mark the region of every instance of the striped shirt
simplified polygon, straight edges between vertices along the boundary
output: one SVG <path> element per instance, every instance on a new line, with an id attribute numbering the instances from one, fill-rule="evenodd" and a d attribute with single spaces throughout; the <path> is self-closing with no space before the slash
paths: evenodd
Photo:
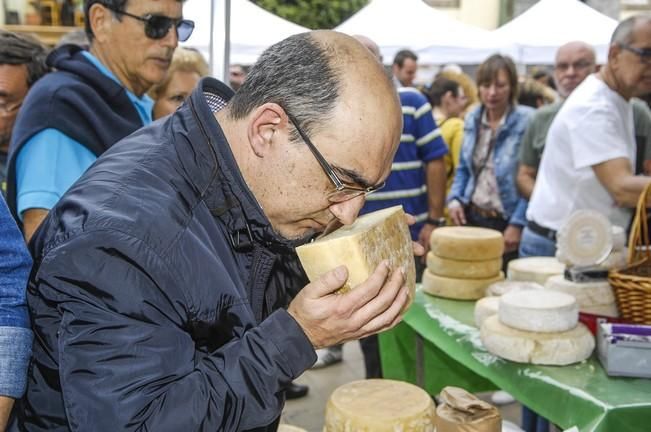
<path id="1" fill-rule="evenodd" d="M 387 179 L 385 188 L 380 191 L 368 196 L 367 201 L 361 213 L 366 213 L 397 205 L 402 205 L 407 213 L 414 215 L 418 222 L 411 227 L 412 238 L 416 239 L 422 226 L 422 222 L 427 219 L 429 206 L 428 202 L 425 171 L 425 165 L 432 160 L 442 158 L 447 152 L 447 147 L 433 118 L 431 107 L 424 95 L 414 88 L 403 87 L 398 89 L 403 115 L 403 129 L 400 142 L 392 166 L 391 173 Z"/>

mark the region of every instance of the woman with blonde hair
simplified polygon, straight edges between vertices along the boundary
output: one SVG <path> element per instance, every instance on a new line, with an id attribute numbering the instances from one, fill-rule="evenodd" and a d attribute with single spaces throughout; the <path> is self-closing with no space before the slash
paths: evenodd
<path id="1" fill-rule="evenodd" d="M 185 100 L 190 94 L 197 84 L 201 77 L 207 76 L 209 72 L 208 66 L 202 55 L 197 50 L 179 47 L 175 51 L 169 68 L 166 77 L 163 81 L 151 88 L 149 95 L 155 102 L 153 110 L 153 118 L 157 119 L 174 112 Z"/>

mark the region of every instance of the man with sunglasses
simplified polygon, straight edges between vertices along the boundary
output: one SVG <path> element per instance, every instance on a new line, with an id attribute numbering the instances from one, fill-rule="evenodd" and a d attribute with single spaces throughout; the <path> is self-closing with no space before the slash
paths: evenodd
<path id="1" fill-rule="evenodd" d="M 163 80 L 178 42 L 188 39 L 193 29 L 193 22 L 182 19 L 182 0 L 85 0 L 86 35 L 90 41 L 90 48 L 86 51 L 77 46 L 65 45 L 54 50 L 48 57 L 47 63 L 57 70 L 33 87 L 17 119 L 12 141 L 8 173 L 8 204 L 28 240 L 50 210 L 67 190 L 99 156 L 117 141 L 152 121 L 152 100 L 145 94 L 151 86 Z"/>
<path id="2" fill-rule="evenodd" d="M 59 201 L 29 244 L 36 263 L 27 289 L 35 336 L 33 360 L 19 421 L 25 430 L 96 431 L 148 430 L 157 431 L 276 431 L 287 386 L 315 362 L 315 349 L 373 334 L 396 325 L 409 296 L 402 271 L 382 262 L 366 281 L 343 295 L 335 293 L 347 280 L 346 266 L 338 267 L 303 287 L 285 310 L 276 308 L 284 302 L 283 256 L 294 253 L 294 247 L 327 230 L 354 221 L 368 194 L 380 189 L 389 174 L 401 133 L 401 109 L 394 87 L 382 67 L 360 43 L 338 32 L 318 31 L 293 36 L 265 50 L 237 93 L 212 78 L 204 78 L 180 110 L 113 145 Z M 414 244 L 415 253 L 423 254 L 422 246 Z"/>
<path id="3" fill-rule="evenodd" d="M 647 176 L 636 175 L 636 145 L 632 97 L 651 92 L 651 16 L 634 16 L 621 22 L 614 31 L 608 53 L 608 62 L 600 71 L 587 77 L 570 95 L 552 122 L 547 137 L 540 167 L 527 212 L 528 226 L 537 235 L 555 242 L 557 232 L 566 220 L 575 210 L 588 209 L 603 213 L 615 225 L 626 227 L 642 190 L 651 180 Z"/>

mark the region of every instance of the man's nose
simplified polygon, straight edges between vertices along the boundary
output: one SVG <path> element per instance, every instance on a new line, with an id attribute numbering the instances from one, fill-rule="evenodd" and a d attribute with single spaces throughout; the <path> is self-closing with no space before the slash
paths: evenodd
<path id="1" fill-rule="evenodd" d="M 177 47 L 178 43 L 178 32 L 176 27 L 172 26 L 167 33 L 163 39 L 161 39 L 161 44 L 166 47 L 175 48 Z"/>
<path id="2" fill-rule="evenodd" d="M 351 225 L 356 219 L 365 202 L 365 195 L 361 195 L 352 199 L 331 205 L 330 208 L 331 213 L 344 225 Z"/>

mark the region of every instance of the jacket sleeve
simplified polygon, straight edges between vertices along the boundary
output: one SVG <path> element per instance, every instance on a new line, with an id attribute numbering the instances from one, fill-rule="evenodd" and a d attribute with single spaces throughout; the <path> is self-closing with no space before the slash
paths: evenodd
<path id="1" fill-rule="evenodd" d="M 447 201 L 449 202 L 455 199 L 465 204 L 467 204 L 464 200 L 464 193 L 471 176 L 471 162 L 464 156 L 463 147 L 465 146 L 472 145 L 472 142 L 470 134 L 464 133 L 463 144 L 460 151 L 459 163 L 456 169 L 455 175 Z"/>
<path id="2" fill-rule="evenodd" d="M 23 238 L 2 197 L 0 195 L 0 395 L 15 398 L 21 397 L 25 389 L 28 363 L 31 355 L 32 339 L 26 301 L 26 291 L 27 279 L 32 265 L 32 261 L 24 242 Z"/>
<path id="3" fill-rule="evenodd" d="M 528 206 L 528 202 L 525 198 L 520 197 L 517 204 L 515 209 L 509 220 L 509 224 L 522 227 L 527 226 L 526 213 Z"/>
<path id="4" fill-rule="evenodd" d="M 62 315 L 58 341 L 58 355 L 60 382 L 70 428 L 74 431 L 154 430 L 159 431 L 240 431 L 268 425 L 280 415 L 283 403 L 283 389 L 314 362 L 314 350 L 299 326 L 286 311 L 278 310 L 257 326 L 241 330 L 241 336 L 228 341 L 213 352 L 198 351 L 189 330 L 193 307 L 182 301 L 184 287 L 191 283 L 191 275 L 178 275 L 185 280 L 177 280 L 164 261 L 139 240 L 126 235 L 113 243 L 94 232 L 86 242 L 59 254 L 42 276 L 44 282 L 39 287 L 42 296 L 57 298 Z M 220 317 L 238 313 L 237 308 L 249 306 L 243 304 L 226 305 L 216 312 L 216 326 Z"/>

